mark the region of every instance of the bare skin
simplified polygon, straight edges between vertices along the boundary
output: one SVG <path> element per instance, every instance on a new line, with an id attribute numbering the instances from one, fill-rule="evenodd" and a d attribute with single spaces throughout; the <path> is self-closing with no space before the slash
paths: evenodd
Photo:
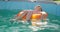
<path id="1" fill-rule="evenodd" d="M 33 14 L 41 14 L 40 19 L 32 19 L 32 26 L 40 26 L 36 24 L 36 22 L 40 22 L 42 15 L 40 12 L 42 12 L 41 7 L 40 6 L 36 6 L 33 12 Z M 46 20 L 47 16 L 47 12 L 46 14 L 43 14 L 43 20 Z"/>
<path id="2" fill-rule="evenodd" d="M 32 17 L 30 19 L 32 24 L 32 26 L 40 26 L 38 24 L 35 23 L 40 21 L 43 14 L 43 20 L 46 20 L 47 17 L 47 13 L 44 14 L 41 13 L 42 12 L 42 8 L 40 6 L 36 6 L 32 12 L 33 12 Z M 26 19 L 23 19 L 26 18 L 25 16 L 22 20 L 26 21 Z M 19 14 L 22 14 L 21 12 Z M 36 17 L 34 15 L 37 15 Z M 20 17 L 20 15 L 18 17 Z M 38 17 L 36 18 L 36 17 Z M 22 11 L 23 12 L 23 11 Z M 39 15 L 39 16 L 38 16 Z M 35 17 L 35 18 L 34 17 Z"/>

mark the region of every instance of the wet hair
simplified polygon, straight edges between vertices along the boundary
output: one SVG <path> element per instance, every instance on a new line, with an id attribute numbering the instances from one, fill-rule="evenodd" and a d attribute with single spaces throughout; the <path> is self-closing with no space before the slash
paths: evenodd
<path id="1" fill-rule="evenodd" d="M 42 6 L 38 5 L 35 7 L 40 7 Z M 41 11 L 42 11 L 42 9 L 41 7 Z"/>
<path id="2" fill-rule="evenodd" d="M 41 10 L 42 12 L 42 7 Z"/>

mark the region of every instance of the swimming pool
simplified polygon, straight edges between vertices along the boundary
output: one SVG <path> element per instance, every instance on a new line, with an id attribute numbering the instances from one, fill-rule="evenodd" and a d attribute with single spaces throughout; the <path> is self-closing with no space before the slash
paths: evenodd
<path id="1" fill-rule="evenodd" d="M 12 10 L 0 9 L 0 32 L 60 32 L 60 21 L 59 23 L 60 19 L 60 16 L 58 16 L 51 14 L 47 14 L 49 15 L 48 18 L 49 19 L 48 22 L 50 24 L 46 25 L 45 29 L 41 30 L 39 29 L 36 31 L 32 31 L 34 30 L 30 29 L 28 24 L 24 24 L 16 22 L 12 24 L 10 21 L 10 19 L 11 19 L 21 10 Z"/>

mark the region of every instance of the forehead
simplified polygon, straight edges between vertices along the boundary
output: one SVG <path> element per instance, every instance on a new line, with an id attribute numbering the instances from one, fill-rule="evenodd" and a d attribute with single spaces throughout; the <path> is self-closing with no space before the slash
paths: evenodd
<path id="1" fill-rule="evenodd" d="M 35 8 L 42 8 L 40 6 L 36 6 Z"/>

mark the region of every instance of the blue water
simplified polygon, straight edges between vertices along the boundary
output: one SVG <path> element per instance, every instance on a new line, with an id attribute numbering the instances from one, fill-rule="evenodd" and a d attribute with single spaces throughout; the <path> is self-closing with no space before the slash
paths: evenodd
<path id="1" fill-rule="evenodd" d="M 60 16 L 52 15 L 53 14 L 48 14 L 48 16 L 47 20 L 48 24 L 44 26 L 43 27 L 42 25 L 43 29 L 39 29 L 42 27 L 38 28 L 35 28 L 39 30 L 36 31 L 34 31 L 30 28 L 32 27 L 28 27 L 32 25 L 27 24 L 24 24 L 20 22 L 15 21 L 13 22 L 12 20 L 12 22 L 9 20 L 13 19 L 16 14 L 19 14 L 17 13 L 21 10 L 9 10 L 3 9 L 5 10 L 0 10 L 0 32 L 60 32 Z"/>

